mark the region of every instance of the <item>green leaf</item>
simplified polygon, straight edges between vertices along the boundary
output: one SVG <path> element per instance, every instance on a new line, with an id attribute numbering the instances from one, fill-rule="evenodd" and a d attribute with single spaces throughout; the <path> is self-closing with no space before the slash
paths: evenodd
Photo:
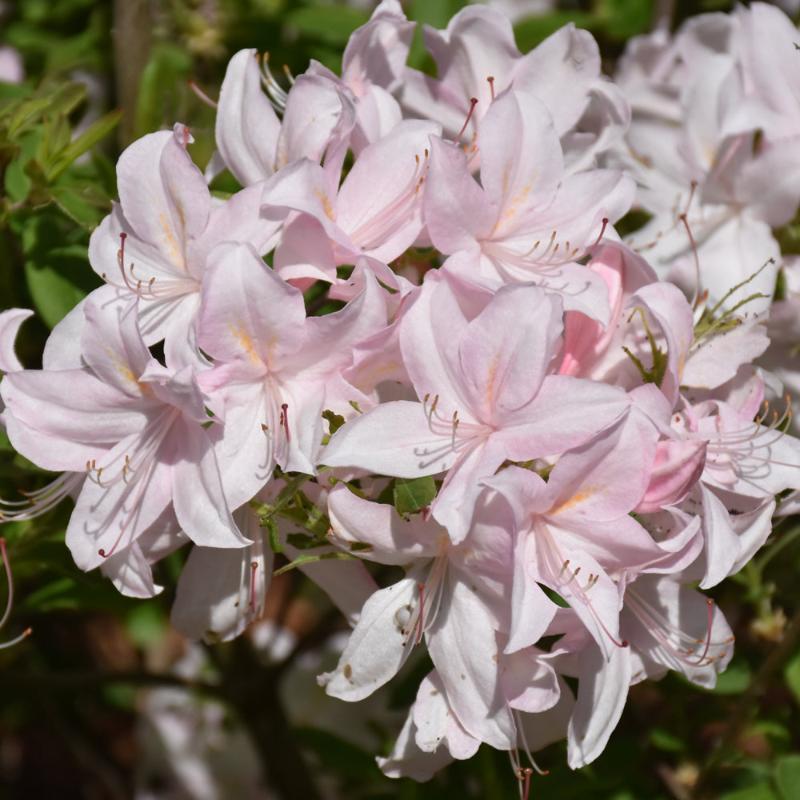
<path id="1" fill-rule="evenodd" d="M 162 127 L 166 121 L 177 118 L 175 109 L 177 105 L 177 87 L 185 85 L 193 67 L 191 56 L 177 45 L 162 43 L 154 47 L 149 60 L 141 75 L 136 110 L 135 125 L 136 135 L 141 136 Z"/>
<path id="2" fill-rule="evenodd" d="M 287 24 L 293 27 L 300 33 L 304 35 L 331 45 L 342 46 L 346 44 L 352 32 L 367 21 L 369 17 L 367 12 L 346 6 L 338 5 L 336 6 L 320 6 L 297 9 L 287 14 L 286 18 Z"/>
<path id="3" fill-rule="evenodd" d="M 41 163 L 46 164 L 58 153 L 69 145 L 71 137 L 71 128 L 68 120 L 64 115 L 59 115 L 54 117 L 47 117 L 43 126 L 44 135 L 38 156 Z"/>
<path id="4" fill-rule="evenodd" d="M 312 563 L 316 563 L 325 560 L 353 560 L 353 556 L 339 551 L 332 551 L 330 552 L 321 554 L 300 556 L 289 563 L 278 569 L 273 572 L 273 576 L 278 576 L 301 566 Z"/>
<path id="5" fill-rule="evenodd" d="M 41 141 L 41 131 L 37 130 L 29 133 L 19 141 L 20 148 L 16 156 L 7 166 L 4 178 L 6 192 L 13 203 L 21 202 L 28 196 L 32 183 L 25 170 L 27 163 L 32 159 L 38 148 Z"/>
<path id="6" fill-rule="evenodd" d="M 275 554 L 283 552 L 283 545 L 280 539 L 279 531 L 277 523 L 273 517 L 264 517 L 263 526 L 267 528 L 270 547 Z"/>
<path id="7" fill-rule="evenodd" d="M 781 800 L 800 800 L 800 754 L 792 754 L 779 758 L 775 766 L 775 783 L 778 789 Z"/>
<path id="8" fill-rule="evenodd" d="M 773 720 L 765 719 L 754 722 L 750 729 L 755 733 L 765 738 L 772 740 L 772 746 L 776 749 L 783 750 L 790 747 L 791 738 L 791 732 L 781 723 Z"/>
<path id="9" fill-rule="evenodd" d="M 395 479 L 393 496 L 395 509 L 402 515 L 414 513 L 430 506 L 436 494 L 436 486 L 433 477 L 427 476 L 422 478 L 412 479 Z"/>
<path id="10" fill-rule="evenodd" d="M 601 0 L 598 10 L 598 14 L 604 22 L 604 29 L 609 36 L 616 39 L 626 39 L 644 32 L 649 29 L 653 12 L 651 0 Z"/>
<path id="11" fill-rule="evenodd" d="M 13 139 L 28 126 L 37 123 L 44 114 L 50 117 L 69 114 L 86 98 L 86 89 L 84 85 L 79 83 L 67 83 L 57 85 L 41 91 L 36 96 L 25 102 L 21 103 L 9 122 L 8 128 L 9 138 Z"/>
<path id="12" fill-rule="evenodd" d="M 590 13 L 578 11 L 574 12 L 564 11 L 556 11 L 549 14 L 538 16 L 532 16 L 522 21 L 515 26 L 515 35 L 518 47 L 523 54 L 528 52 L 569 22 L 574 22 L 577 26 L 590 29 L 598 26 L 599 19 Z"/>
<path id="13" fill-rule="evenodd" d="M 324 540 L 321 542 L 305 533 L 301 532 L 296 532 L 287 534 L 287 543 L 292 547 L 298 550 L 303 550 L 312 549 L 320 546 L 330 544 Z"/>
<path id="14" fill-rule="evenodd" d="M 322 417 L 328 421 L 330 430 L 330 435 L 333 435 L 341 426 L 345 424 L 345 419 L 342 415 L 337 414 L 330 410 L 327 409 L 322 412 Z"/>
<path id="15" fill-rule="evenodd" d="M 58 153 L 52 165 L 46 170 L 48 177 L 52 180 L 56 178 L 73 162 L 103 139 L 116 127 L 122 115 L 121 111 L 117 110 L 108 113 L 96 121 L 80 135 L 74 139 Z"/>
<path id="16" fill-rule="evenodd" d="M 784 672 L 784 679 L 796 702 L 800 706 L 800 653 L 798 651 L 785 667 Z"/>
<path id="17" fill-rule="evenodd" d="M 37 310 L 45 323 L 52 328 L 73 308 L 85 297 L 86 293 L 55 268 L 48 266 L 37 266 L 28 260 L 25 264 L 25 274 L 29 290 Z"/>
<path id="18" fill-rule="evenodd" d="M 649 737 L 652 744 L 658 749 L 669 752 L 681 752 L 685 750 L 685 745 L 682 739 L 661 728 L 655 728 L 650 731 Z"/>
<path id="19" fill-rule="evenodd" d="M 42 320 L 48 327 L 53 327 L 89 292 L 101 284 L 99 277 L 88 267 L 87 251 L 88 239 L 86 232 L 78 228 L 53 207 L 42 210 L 18 225 L 25 257 L 25 276 L 32 298 Z"/>
<path id="20" fill-rule="evenodd" d="M 763 782 L 741 789 L 721 795 L 719 800 L 780 800 L 768 782 Z"/>
<path id="21" fill-rule="evenodd" d="M 57 206 L 69 217 L 75 222 L 87 230 L 92 230 L 99 224 L 110 209 L 110 202 L 107 196 L 94 182 L 84 181 L 63 180 L 51 188 L 51 195 Z"/>
<path id="22" fill-rule="evenodd" d="M 126 626 L 129 635 L 134 644 L 143 647 L 158 643 L 164 635 L 167 625 L 164 613 L 157 601 L 137 603 L 127 615 Z"/>
<path id="23" fill-rule="evenodd" d="M 415 30 L 407 63 L 410 67 L 433 73 L 433 62 L 425 47 L 423 36 L 423 25 L 427 25 L 440 29 L 446 28 L 450 18 L 464 5 L 456 0 L 412 0 L 409 11 L 408 17 L 418 23 Z"/>
<path id="24" fill-rule="evenodd" d="M 715 687 L 712 691 L 717 694 L 738 694 L 745 691 L 749 686 L 751 678 L 751 672 L 748 663 L 742 659 L 734 658 L 726 670 L 718 676 L 717 682 Z"/>

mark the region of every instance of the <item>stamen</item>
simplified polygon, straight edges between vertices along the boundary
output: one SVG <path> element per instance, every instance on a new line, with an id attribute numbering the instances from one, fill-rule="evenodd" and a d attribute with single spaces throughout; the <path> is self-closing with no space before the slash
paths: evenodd
<path id="1" fill-rule="evenodd" d="M 699 258 L 697 245 L 688 220 L 687 214 L 684 212 L 679 216 L 679 220 L 683 225 L 686 231 L 692 253 L 696 280 L 695 287 L 695 295 L 691 304 L 693 308 L 697 308 L 698 300 L 701 290 L 701 284 L 702 284 Z"/>
<path id="2" fill-rule="evenodd" d="M 417 618 L 415 644 L 419 644 L 422 640 L 423 635 L 425 628 L 424 624 L 425 606 L 425 583 L 418 583 L 419 601 L 419 608 Z"/>
<path id="3" fill-rule="evenodd" d="M 517 752 L 512 759 L 512 764 L 515 768 L 516 777 L 527 777 L 527 787 L 526 791 L 529 791 L 530 782 L 533 771 L 543 777 L 549 775 L 549 771 L 540 767 L 534 758 L 521 720 L 520 712 L 516 709 L 507 706 L 510 712 L 516 735 L 516 744 L 521 738 L 523 751 L 531 767 L 527 767 L 523 768 Z"/>
<path id="4" fill-rule="evenodd" d="M 687 216 L 694 198 L 696 190 L 698 186 L 698 182 L 696 180 L 692 179 L 690 183 L 690 191 L 688 199 L 682 215 L 682 216 L 686 217 Z"/>
<path id="5" fill-rule="evenodd" d="M 723 658 L 728 646 L 735 640 L 732 636 L 720 641 L 712 641 L 714 602 L 707 598 L 707 623 L 705 635 L 697 640 L 673 624 L 665 616 L 636 593 L 630 586 L 626 592 L 625 603 L 663 650 L 678 662 L 691 667 L 707 667 Z M 699 645 L 704 645 L 702 653 L 696 659 Z M 723 651 L 710 654 L 712 648 Z"/>
<path id="6" fill-rule="evenodd" d="M 153 424 L 147 427 L 135 447 L 132 458 L 128 453 L 121 453 L 108 460 L 102 467 L 97 467 L 95 459 L 87 461 L 88 478 L 106 490 L 122 481 L 125 485 L 119 497 L 112 502 L 104 521 L 100 523 L 94 532 L 99 538 L 108 533 L 111 521 L 119 520 L 119 531 L 110 550 L 103 547 L 98 549 L 98 555 L 105 559 L 113 555 L 122 543 L 126 535 L 134 529 L 140 517 L 142 501 L 147 490 L 149 481 L 157 462 L 155 457 L 174 421 L 179 413 L 176 409 L 166 412 Z M 105 470 L 109 476 L 105 481 L 101 480 Z"/>
<path id="7" fill-rule="evenodd" d="M 12 571 L 6 547 L 6 541 L 4 537 L 0 537 L 0 554 L 7 579 L 8 586 L 6 607 L 0 622 L 0 629 L 4 626 L 10 616 L 13 605 L 14 592 Z M 5 649 L 13 646 L 19 643 L 32 634 L 32 628 L 28 627 L 21 634 L 6 642 L 0 643 L 0 649 Z"/>
<path id="8" fill-rule="evenodd" d="M 5 642 L 0 643 L 0 649 L 6 649 L 14 646 L 18 644 L 31 635 L 33 631 L 31 627 L 27 627 L 21 634 L 14 638 Z"/>
<path id="9" fill-rule="evenodd" d="M 478 98 L 472 97 L 469 102 L 470 102 L 470 106 L 468 111 L 464 122 L 461 129 L 456 137 L 456 142 L 460 139 L 464 133 L 473 115 L 476 106 L 478 102 Z"/>
<path id="10" fill-rule="evenodd" d="M 282 88 L 273 75 L 269 66 L 269 53 L 265 52 L 261 58 L 260 64 L 262 80 L 262 84 L 268 95 L 271 103 L 276 112 L 281 113 L 285 110 L 288 97 L 288 93 Z"/>
<path id="11" fill-rule="evenodd" d="M 523 800 L 529 800 L 531 778 L 533 773 L 533 769 L 529 767 L 522 767 L 516 772 L 516 776 L 520 783 L 520 795 Z"/>
<path id="12" fill-rule="evenodd" d="M 79 472 L 68 472 L 60 475 L 48 485 L 34 491 L 17 490 L 26 499 L 19 501 L 11 501 L 0 498 L 0 522 L 31 520 L 51 510 L 80 485 L 84 478 L 83 474 Z"/>
<path id="13" fill-rule="evenodd" d="M 280 422 L 281 426 L 282 425 L 285 435 L 287 443 L 291 441 L 291 438 L 288 420 L 288 403 L 281 403 Z"/>
<path id="14" fill-rule="evenodd" d="M 602 220 L 602 225 L 601 230 L 598 236 L 593 245 L 596 246 L 602 239 L 605 233 L 609 220 L 606 216 Z"/>
<path id="15" fill-rule="evenodd" d="M 124 460 L 122 475 L 122 479 L 126 484 L 128 481 L 128 474 L 134 471 L 132 467 L 131 468 L 130 456 L 126 453 Z"/>
<path id="16" fill-rule="evenodd" d="M 0 537 L 0 553 L 7 578 L 8 588 L 6 608 L 3 615 L 0 619 L 0 629 L 4 626 L 10 615 L 13 604 L 13 578 L 10 563 L 7 552 L 5 537 Z"/>
<path id="17" fill-rule="evenodd" d="M 695 662 L 698 666 L 703 663 L 707 656 L 711 645 L 711 639 L 713 622 L 714 608 L 714 601 L 710 598 L 706 598 L 707 610 L 707 628 L 705 640 L 705 645 L 702 653 L 698 660 Z"/>
<path id="18" fill-rule="evenodd" d="M 365 218 L 350 234 L 351 240 L 366 250 L 373 249 L 383 243 L 396 229 L 398 219 L 411 214 L 419 202 L 419 194 L 424 183 L 428 165 L 429 152 L 426 147 L 422 160 L 414 153 L 414 168 L 406 183 L 400 187 L 389 201 L 372 215 Z"/>
<path id="19" fill-rule="evenodd" d="M 600 614 L 596 610 L 587 593 L 597 582 L 599 576 L 591 575 L 586 587 L 582 586 L 578 578 L 582 567 L 578 566 L 561 585 L 572 588 L 578 600 L 583 603 L 603 632 L 616 647 L 623 648 L 629 647 L 629 642 L 624 639 L 619 639 L 611 632 Z M 554 538 L 546 526 L 534 521 L 534 529 L 537 534 L 550 545 L 547 549 L 551 561 L 551 568 L 555 574 L 556 565 L 552 563 L 555 558 L 561 559 L 561 568 L 558 574 L 558 580 L 560 584 L 565 571 L 569 568 L 570 560 L 564 558 Z"/>
<path id="20" fill-rule="evenodd" d="M 489 84 L 490 89 L 491 99 L 493 102 L 495 99 L 495 86 L 494 82 L 495 80 L 493 76 L 488 76 L 486 79 Z"/>
<path id="21" fill-rule="evenodd" d="M 189 80 L 188 85 L 190 89 L 198 98 L 202 102 L 206 105 L 214 109 L 217 109 L 218 103 L 211 99 L 193 80 Z"/>

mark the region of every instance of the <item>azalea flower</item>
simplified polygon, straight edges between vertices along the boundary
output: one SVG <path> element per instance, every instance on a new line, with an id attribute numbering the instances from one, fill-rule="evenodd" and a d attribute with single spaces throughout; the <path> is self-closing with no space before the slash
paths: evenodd
<path id="1" fill-rule="evenodd" d="M 604 287 L 598 276 L 577 263 L 604 232 L 606 225 L 619 219 L 631 204 L 633 188 L 629 178 L 614 170 L 591 170 L 573 175 L 565 175 L 562 150 L 549 112 L 536 98 L 521 91 L 508 91 L 493 102 L 482 123 L 478 144 L 481 158 L 480 187 L 472 179 L 466 157 L 457 146 L 432 140 L 431 164 L 425 190 L 425 221 L 433 243 L 441 251 L 452 256 L 443 266 L 473 282 L 496 289 L 507 283 L 531 281 L 561 294 L 566 310 L 577 310 L 605 322 L 608 313 Z"/>
<path id="2" fill-rule="evenodd" d="M 582 443 L 623 415 L 630 404 L 622 391 L 604 385 L 549 373 L 558 348 L 562 329 L 560 300 L 531 285 L 503 286 L 471 320 L 459 305 L 459 299 L 446 281 L 430 276 L 417 300 L 400 322 L 401 350 L 419 402 L 401 400 L 384 403 L 348 423 L 335 434 L 320 457 L 326 465 L 357 467 L 381 474 L 407 478 L 447 473 L 431 511 L 457 544 L 467 532 L 482 479 L 490 477 L 505 460 L 522 461 L 557 454 Z"/>
<path id="3" fill-rule="evenodd" d="M 67 542 L 78 565 L 87 570 L 97 566 L 121 547 L 134 542 L 171 504 L 183 530 L 197 543 L 219 547 L 241 547 L 249 542 L 238 530 L 228 510 L 211 439 L 203 426 L 209 419 L 191 366 L 172 372 L 151 357 L 139 333 L 135 304 L 107 303 L 104 307 L 88 301 L 84 307 L 86 322 L 81 344 L 85 368 L 61 370 L 22 370 L 7 375 L 1 384 L 8 434 L 15 447 L 41 468 L 87 474 L 67 531 Z"/>
<path id="4" fill-rule="evenodd" d="M 90 242 L 89 256 L 92 267 L 105 281 L 119 289 L 120 295 L 139 300 L 138 311 L 143 339 L 149 345 L 165 339 L 165 349 L 193 353 L 193 322 L 199 306 L 200 292 L 208 254 L 220 242 L 233 240 L 251 244 L 260 252 L 265 252 L 280 223 L 260 219 L 260 188 L 239 192 L 224 203 L 214 204 L 201 172 L 193 163 L 186 149 L 192 139 L 186 126 L 176 125 L 174 131 L 149 134 L 128 147 L 121 156 L 117 167 L 120 202 L 95 231 Z M 185 359 L 188 355 L 175 352 L 172 359 Z"/>

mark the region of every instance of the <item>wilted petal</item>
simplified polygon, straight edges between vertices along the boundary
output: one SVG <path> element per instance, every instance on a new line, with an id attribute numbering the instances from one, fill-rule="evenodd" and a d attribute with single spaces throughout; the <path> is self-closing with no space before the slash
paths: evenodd
<path id="1" fill-rule="evenodd" d="M 375 592 L 365 604 L 358 622 L 341 657 L 337 669 L 318 678 L 328 694 L 346 701 L 358 701 L 368 696 L 395 676 L 413 647 L 404 629 L 411 609 L 416 601 L 418 589 L 416 577 L 408 576 L 390 586 Z"/>

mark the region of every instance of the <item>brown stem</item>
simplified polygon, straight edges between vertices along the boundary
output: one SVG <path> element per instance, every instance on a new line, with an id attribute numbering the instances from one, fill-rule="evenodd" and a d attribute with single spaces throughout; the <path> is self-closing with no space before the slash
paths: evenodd
<path id="1" fill-rule="evenodd" d="M 153 18 L 150 0 L 113 0 L 113 32 L 117 103 L 123 112 L 118 129 L 119 147 L 126 147 L 136 136 L 136 114 L 141 74 L 148 62 L 151 46 L 151 33 L 153 26 Z"/>

